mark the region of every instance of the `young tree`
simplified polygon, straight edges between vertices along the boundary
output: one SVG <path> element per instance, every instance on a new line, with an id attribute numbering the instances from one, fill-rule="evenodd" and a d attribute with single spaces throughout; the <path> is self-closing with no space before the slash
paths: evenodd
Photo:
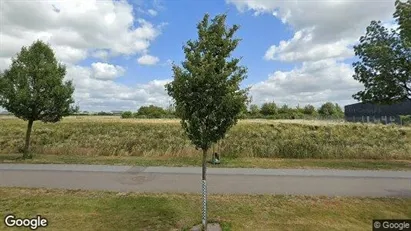
<path id="1" fill-rule="evenodd" d="M 122 118 L 132 118 L 133 117 L 133 113 L 130 111 L 124 111 L 126 112 L 122 112 L 121 117 Z"/>
<path id="2" fill-rule="evenodd" d="M 410 13 L 411 2 L 401 3 L 397 0 L 396 5 L 397 10 L 394 16 L 400 24 L 400 28 L 399 32 L 395 30 L 390 31 L 382 25 L 380 21 L 374 21 L 367 27 L 366 34 L 360 38 L 360 43 L 354 47 L 355 54 L 359 57 L 360 61 L 353 63 L 355 73 L 352 78 L 364 84 L 365 89 L 353 95 L 353 98 L 363 102 L 386 104 L 401 102 L 407 99 L 411 100 L 411 46 L 405 44 L 409 41 L 410 25 Z"/>
<path id="3" fill-rule="evenodd" d="M 280 106 L 282 107 L 278 109 L 278 112 L 281 114 L 285 114 L 290 113 L 292 109 L 287 106 L 289 105 L 285 104 L 282 106 Z"/>
<path id="4" fill-rule="evenodd" d="M 303 110 L 303 113 L 309 115 L 314 115 L 316 112 L 316 110 L 314 106 L 309 104 L 305 106 Z"/>
<path id="5" fill-rule="evenodd" d="M 72 113 L 79 110 L 71 106 L 74 102 L 72 96 L 74 89 L 71 81 L 63 82 L 66 72 L 66 68 L 56 60 L 54 53 L 50 47 L 41 41 L 35 41 L 29 48 L 23 47 L 16 57 L 12 59 L 12 64 L 0 77 L 0 106 L 1 106 L 19 118 L 28 121 L 25 144 L 23 151 L 23 158 L 31 158 L 29 151 L 30 137 L 34 121 L 39 120 L 45 122 L 50 122 L 54 123 L 60 121 L 63 116 L 67 116 Z"/>
<path id="6" fill-rule="evenodd" d="M 240 112 L 245 109 L 248 101 L 248 89 L 240 89 L 240 82 L 246 78 L 247 69 L 239 65 L 240 59 L 236 58 L 231 58 L 231 54 L 237 46 L 240 40 L 234 37 L 235 32 L 239 29 L 238 24 L 226 29 L 226 14 L 219 15 L 210 21 L 207 13 L 202 20 L 197 26 L 198 34 L 198 39 L 194 41 L 189 40 L 184 47 L 185 59 L 181 67 L 173 64 L 174 80 L 165 86 L 169 95 L 174 98 L 176 109 L 176 114 L 181 120 L 181 124 L 192 143 L 203 152 L 202 169 L 202 180 L 204 192 L 206 188 L 206 166 L 207 152 L 212 144 L 225 137 L 226 132 L 237 123 Z M 206 201 L 204 201 L 202 225 L 206 228 Z"/>
<path id="7" fill-rule="evenodd" d="M 337 112 L 334 104 L 330 102 L 326 102 L 328 103 L 323 104 L 320 108 L 318 112 L 319 112 L 320 115 L 327 116 L 331 116 L 336 114 Z"/>
<path id="8" fill-rule="evenodd" d="M 138 111 L 139 116 L 140 115 L 144 115 L 150 118 L 160 118 L 166 114 L 167 112 L 161 107 L 153 105 L 148 105 L 150 106 L 141 106 Z"/>
<path id="9" fill-rule="evenodd" d="M 270 115 L 274 115 L 278 113 L 278 109 L 276 104 L 274 103 L 276 102 L 268 102 L 263 104 L 260 110 L 261 114 L 266 115 L 264 116 Z"/>

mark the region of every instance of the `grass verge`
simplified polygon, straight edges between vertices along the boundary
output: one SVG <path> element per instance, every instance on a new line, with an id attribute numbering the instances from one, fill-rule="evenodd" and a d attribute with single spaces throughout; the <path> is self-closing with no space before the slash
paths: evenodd
<path id="1" fill-rule="evenodd" d="M 411 170 L 411 160 L 337 160 L 299 159 L 283 159 L 261 158 L 223 158 L 221 164 L 211 166 L 216 167 L 241 168 L 257 168 L 280 169 L 292 168 L 307 169 L 344 169 L 387 170 Z M 122 157 L 104 156 L 52 155 L 34 155 L 33 159 L 25 160 L 20 159 L 21 154 L 0 154 L 0 163 L 54 164 L 91 164 L 114 165 L 152 166 L 170 166 L 174 167 L 195 166 L 201 166 L 201 160 L 200 156 L 196 157 Z"/>
<path id="2" fill-rule="evenodd" d="M 201 196 L 193 194 L 152 194 L 97 192 L 72 190 L 57 190 L 14 188 L 0 188 L 0 212 L 4 215 L 12 213 L 19 217 L 32 217 L 40 215 L 48 219 L 49 226 L 41 230 L 168 230 L 187 230 L 201 221 Z M 257 230 L 313 230 L 317 231 L 326 230 L 371 230 L 372 219 L 403 219 L 410 218 L 411 210 L 411 199 L 399 198 L 374 198 L 285 196 L 217 195 L 209 195 L 208 213 L 210 221 L 220 222 L 225 231 Z M 0 229 L 6 230 L 2 221 Z M 12 228 L 7 230 L 21 230 L 21 228 Z"/>

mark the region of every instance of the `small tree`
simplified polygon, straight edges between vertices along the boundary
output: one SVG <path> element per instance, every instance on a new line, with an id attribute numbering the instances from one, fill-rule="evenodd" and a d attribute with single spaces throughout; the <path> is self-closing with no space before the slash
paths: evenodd
<path id="1" fill-rule="evenodd" d="M 264 116 L 270 115 L 274 115 L 278 113 L 278 109 L 276 104 L 274 103 L 276 102 L 268 102 L 263 104 L 260 110 L 261 114 L 266 115 Z"/>
<path id="2" fill-rule="evenodd" d="M 12 59 L 12 64 L 0 77 L 0 105 L 17 117 L 28 122 L 25 143 L 23 151 L 23 158 L 31 158 L 29 151 L 30 138 L 33 124 L 34 121 L 39 120 L 54 123 L 60 121 L 63 116 L 67 116 L 79 109 L 71 106 L 74 102 L 72 96 L 74 89 L 71 81 L 63 82 L 66 72 L 66 68 L 56 60 L 54 53 L 50 47 L 41 41 L 35 41 L 29 48 L 23 47 L 16 57 Z"/>
<path id="3" fill-rule="evenodd" d="M 167 112 L 161 107 L 153 105 L 148 105 L 150 106 L 141 106 L 138 111 L 139 116 L 140 115 L 144 115 L 148 117 L 149 118 L 160 118 L 166 114 Z"/>
<path id="4" fill-rule="evenodd" d="M 314 115 L 316 112 L 316 110 L 314 106 L 309 104 L 310 105 L 306 105 L 303 110 L 303 113 L 307 115 Z"/>
<path id="5" fill-rule="evenodd" d="M 130 111 L 126 111 L 121 114 L 121 118 L 132 118 L 133 117 L 133 113 Z"/>
<path id="6" fill-rule="evenodd" d="M 336 114 L 336 109 L 334 104 L 330 102 L 326 102 L 328 103 L 323 104 L 320 108 L 318 112 L 319 112 L 320 115 L 325 116 L 331 116 Z"/>
<path id="7" fill-rule="evenodd" d="M 233 38 L 234 34 L 239 28 L 236 24 L 230 28 L 226 28 L 225 24 L 226 20 L 226 14 L 217 16 L 209 22 L 209 16 L 207 13 L 201 22 L 197 25 L 198 35 L 198 40 L 195 41 L 189 40 L 184 47 L 185 59 L 181 67 L 173 64 L 174 80 L 165 86 L 169 95 L 174 98 L 176 109 L 176 114 L 181 120 L 181 124 L 189 138 L 197 149 L 202 149 L 203 154 L 202 167 L 202 178 L 204 198 L 203 205 L 203 217 L 202 224 L 205 229 L 207 225 L 206 212 L 206 166 L 207 152 L 212 144 L 225 137 L 226 132 L 237 123 L 240 112 L 245 109 L 248 101 L 248 89 L 240 89 L 240 84 L 246 77 L 247 69 L 239 65 L 240 59 L 236 58 L 230 58 L 232 53 L 237 46 L 240 40 Z"/>
<path id="8" fill-rule="evenodd" d="M 281 114 L 286 114 L 291 112 L 291 108 L 289 108 L 287 104 L 285 104 L 280 108 L 279 108 L 278 112 Z"/>

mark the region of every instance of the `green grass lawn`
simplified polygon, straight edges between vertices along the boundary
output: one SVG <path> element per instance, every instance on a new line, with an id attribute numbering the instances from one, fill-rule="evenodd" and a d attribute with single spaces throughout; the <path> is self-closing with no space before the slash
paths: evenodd
<path id="1" fill-rule="evenodd" d="M 116 230 L 151 230 L 187 230 L 191 227 L 201 222 L 201 196 L 193 194 L 153 194 L 98 192 L 70 190 L 56 190 L 13 188 L 0 188 L 0 212 L 3 218 L 7 213 L 12 213 L 19 217 L 33 217 L 38 214 L 48 219 L 49 226 L 40 230 L 105 230 L 109 231 Z M 266 195 L 262 196 L 242 195 L 209 195 L 209 220 L 221 223 L 225 231 L 232 230 L 238 231 L 245 230 L 311 230 L 315 231 L 330 230 L 348 230 L 353 231 L 371 230 L 372 219 L 402 219 L 411 218 L 411 199 L 386 198 L 320 197 L 296 196 L 274 196 Z M 20 228 L 5 229 L 3 222 L 0 223 L 0 230 L 25 230 Z"/>
<path id="2" fill-rule="evenodd" d="M 353 160 L 299 159 L 284 159 L 262 158 L 223 158 L 221 164 L 211 166 L 216 167 L 243 168 L 282 168 L 280 169 L 291 168 L 318 169 L 357 169 L 380 170 L 411 170 L 411 160 Z M 44 164 L 92 164 L 115 165 L 151 166 L 172 166 L 176 167 L 189 166 L 201 166 L 201 156 L 193 157 L 124 157 L 102 156 L 57 155 L 45 155 L 35 154 L 33 159 L 21 160 L 21 154 L 0 154 L 0 163 L 21 163 Z"/>

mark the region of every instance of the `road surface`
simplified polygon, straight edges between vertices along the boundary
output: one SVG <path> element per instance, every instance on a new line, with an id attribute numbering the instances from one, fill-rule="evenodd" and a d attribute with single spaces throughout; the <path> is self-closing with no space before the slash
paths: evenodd
<path id="1" fill-rule="evenodd" d="M 260 169 L 208 168 L 207 177 L 208 193 L 229 194 L 270 194 L 344 196 L 393 197 L 411 197 L 411 171 L 367 171 L 333 170 L 275 169 Z M 0 187 L 23 187 L 98 190 L 104 190 L 122 192 L 163 192 L 186 193 L 201 193 L 201 168 L 195 167 L 143 167 L 121 166 L 87 165 L 71 165 L 49 164 L 42 165 L 26 164 L 0 164 Z"/>

